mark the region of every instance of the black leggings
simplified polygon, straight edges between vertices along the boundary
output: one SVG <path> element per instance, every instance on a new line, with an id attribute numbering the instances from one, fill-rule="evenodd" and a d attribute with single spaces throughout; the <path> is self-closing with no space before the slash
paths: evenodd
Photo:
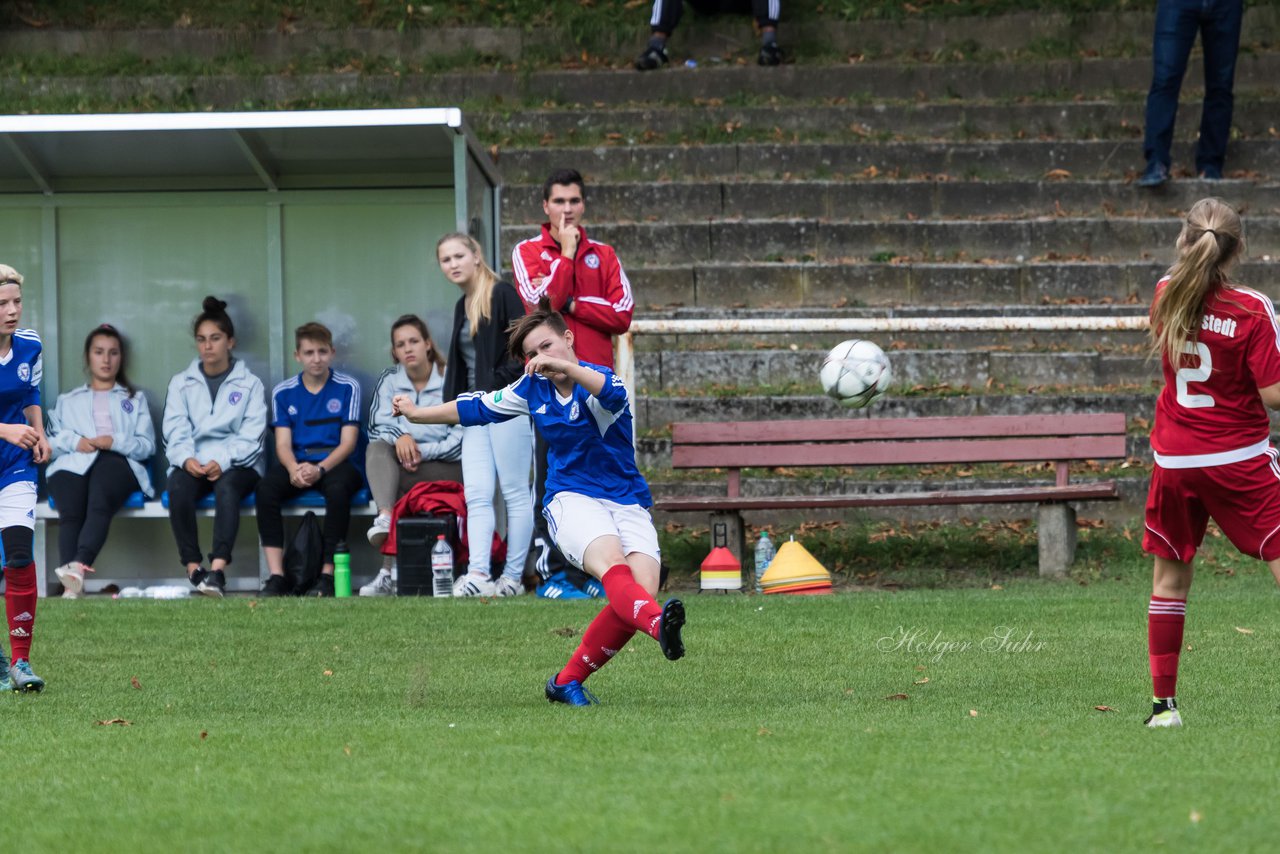
<path id="1" fill-rule="evenodd" d="M 211 491 L 215 496 L 215 509 L 212 549 L 209 560 L 221 559 L 230 564 L 240 522 L 240 505 L 245 496 L 252 492 L 260 477 L 254 469 L 235 467 L 224 472 L 217 481 L 194 477 L 180 467 L 171 471 L 168 479 L 170 523 L 178 546 L 180 562 L 185 566 L 203 563 L 196 517 L 196 503 Z"/>
<path id="2" fill-rule="evenodd" d="M 130 495 L 139 490 L 139 484 L 125 457 L 113 451 L 100 451 L 97 458 L 84 475 L 61 470 L 48 479 L 48 489 L 54 500 L 59 517 L 59 561 L 64 565 L 75 560 L 91 568 L 105 543 L 111 521 Z"/>
<path id="3" fill-rule="evenodd" d="M 760 27 L 777 27 L 781 0 L 687 0 L 700 14 L 711 14 L 729 12 L 745 12 L 749 9 Z M 651 31 L 670 35 L 675 29 L 681 19 L 685 0 L 654 0 L 650 23 Z"/>
<path id="4" fill-rule="evenodd" d="M 315 487 L 325 498 L 324 519 L 323 523 L 324 563 L 332 563 L 335 548 L 340 541 L 347 541 L 352 498 L 363 487 L 363 476 L 348 459 L 323 475 Z M 291 485 L 288 469 L 278 463 L 270 469 L 258 485 L 256 499 L 259 533 L 263 547 L 284 548 L 284 527 L 281 507 L 284 501 L 306 491 Z"/>
<path id="5" fill-rule="evenodd" d="M 16 569 L 27 566 L 33 563 L 33 529 L 20 525 L 15 525 L 3 529 L 0 533 L 0 544 L 3 548 L 4 566 Z"/>

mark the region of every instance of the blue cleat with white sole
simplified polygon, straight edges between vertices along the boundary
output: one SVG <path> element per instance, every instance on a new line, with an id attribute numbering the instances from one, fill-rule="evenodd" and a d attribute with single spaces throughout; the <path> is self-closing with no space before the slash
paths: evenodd
<path id="1" fill-rule="evenodd" d="M 12 684 L 11 691 L 25 693 L 43 691 L 46 682 L 32 672 L 29 662 L 25 659 L 17 659 L 9 668 L 8 673 Z"/>
<path id="2" fill-rule="evenodd" d="M 564 685 L 557 685 L 554 676 L 548 680 L 545 689 L 545 693 L 549 702 L 566 704 L 571 706 L 582 707 L 598 704 L 599 700 L 577 680 L 572 680 Z"/>

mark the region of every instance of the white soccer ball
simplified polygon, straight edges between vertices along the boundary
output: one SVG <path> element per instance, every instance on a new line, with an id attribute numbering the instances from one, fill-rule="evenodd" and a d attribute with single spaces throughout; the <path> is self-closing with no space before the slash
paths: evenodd
<path id="1" fill-rule="evenodd" d="M 865 340 L 854 339 L 842 342 L 834 347 L 824 359 L 819 374 L 822 387 L 827 394 L 845 405 L 854 408 L 862 408 L 879 398 L 886 392 L 892 380 L 892 372 L 887 356 L 876 344 Z"/>

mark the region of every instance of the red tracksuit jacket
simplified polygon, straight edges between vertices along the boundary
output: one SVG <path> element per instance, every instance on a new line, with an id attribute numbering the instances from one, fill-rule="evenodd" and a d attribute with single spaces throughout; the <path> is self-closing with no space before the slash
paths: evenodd
<path id="1" fill-rule="evenodd" d="M 561 256 L 560 245 L 550 236 L 550 223 L 543 223 L 540 237 L 519 242 L 512 251 L 512 266 L 517 290 L 528 312 L 534 311 L 541 296 L 549 297 L 553 309 L 562 312 L 571 297 L 574 302 L 572 312 L 565 314 L 566 325 L 575 334 L 574 350 L 580 360 L 612 368 L 614 364 L 612 336 L 626 332 L 630 326 L 634 305 L 630 284 L 613 248 L 606 244 L 590 240 L 581 225 L 579 246 L 574 260 Z"/>

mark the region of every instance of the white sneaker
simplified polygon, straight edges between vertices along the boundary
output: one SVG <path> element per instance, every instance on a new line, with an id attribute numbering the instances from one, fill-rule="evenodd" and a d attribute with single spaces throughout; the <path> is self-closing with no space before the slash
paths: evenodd
<path id="1" fill-rule="evenodd" d="M 1179 712 L 1176 708 L 1172 708 L 1151 716 L 1145 721 L 1145 725 L 1150 728 L 1177 727 L 1181 727 L 1183 723 Z"/>
<path id="2" fill-rule="evenodd" d="M 461 598 L 466 597 L 492 597 L 496 593 L 494 583 L 486 576 L 476 573 L 468 572 L 457 579 L 453 586 L 453 596 Z"/>
<path id="3" fill-rule="evenodd" d="M 373 581 L 359 588 L 359 595 L 363 597 L 386 597 L 395 595 L 395 590 L 390 569 L 382 568 Z"/>
<path id="4" fill-rule="evenodd" d="M 76 561 L 72 561 L 55 569 L 55 573 L 64 587 L 63 598 L 74 599 L 82 597 L 84 585 L 84 565 Z"/>
<path id="5" fill-rule="evenodd" d="M 367 531 L 367 538 L 370 544 L 376 548 L 380 548 L 388 537 L 390 532 L 391 516 L 384 514 L 379 514 L 374 520 L 372 525 Z"/>
<path id="6" fill-rule="evenodd" d="M 523 595 L 525 592 L 524 586 L 520 580 L 504 575 L 497 582 L 495 588 L 495 595 L 498 597 L 510 597 Z"/>

